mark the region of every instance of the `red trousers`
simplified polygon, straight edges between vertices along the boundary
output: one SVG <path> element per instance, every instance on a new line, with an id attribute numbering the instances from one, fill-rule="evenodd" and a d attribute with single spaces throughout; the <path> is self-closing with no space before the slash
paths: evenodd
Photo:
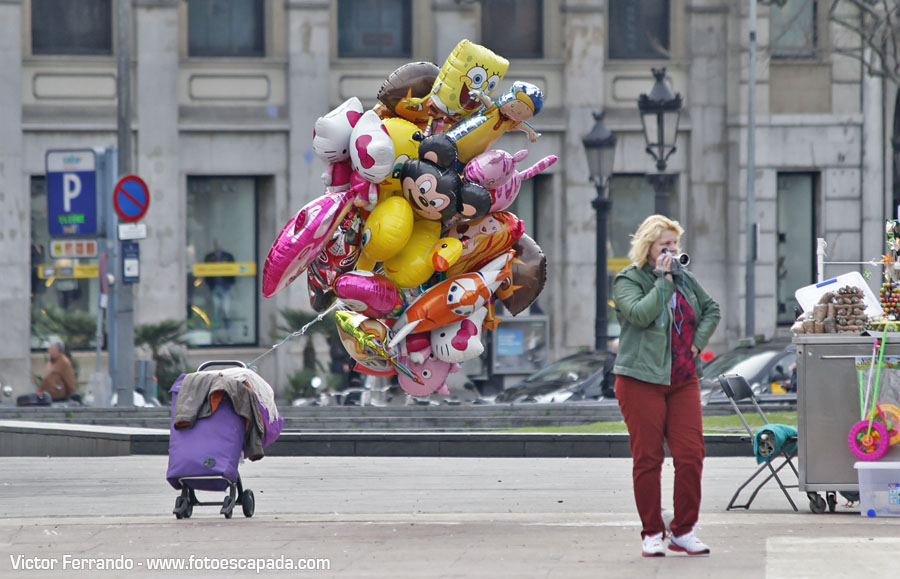
<path id="1" fill-rule="evenodd" d="M 627 376 L 617 375 L 615 385 L 616 396 L 629 432 L 631 454 L 633 458 L 633 484 L 636 505 L 642 522 L 642 537 L 664 532 L 665 528 L 661 513 L 661 472 L 665 456 L 664 441 L 667 442 L 674 464 L 674 519 L 671 524 L 672 533 L 677 537 L 691 531 L 698 519 L 701 500 L 701 480 L 705 448 L 703 436 L 699 384 L 696 375 L 686 381 L 668 386 L 644 382 Z"/>

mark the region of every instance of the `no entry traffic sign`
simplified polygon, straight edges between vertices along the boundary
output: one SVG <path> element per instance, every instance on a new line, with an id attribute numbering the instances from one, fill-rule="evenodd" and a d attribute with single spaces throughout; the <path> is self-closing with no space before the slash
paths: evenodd
<path id="1" fill-rule="evenodd" d="M 150 200 L 149 190 L 146 184 L 140 177 L 133 175 L 127 175 L 119 180 L 114 189 L 113 196 L 114 208 L 120 219 L 126 222 L 134 222 L 140 220 L 147 212 Z"/>

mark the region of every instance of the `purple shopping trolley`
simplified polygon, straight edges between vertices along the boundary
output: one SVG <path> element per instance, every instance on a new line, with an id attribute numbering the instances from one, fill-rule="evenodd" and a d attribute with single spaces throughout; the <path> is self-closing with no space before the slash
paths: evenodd
<path id="1" fill-rule="evenodd" d="M 177 519 L 190 518 L 195 505 L 204 506 L 221 506 L 220 513 L 230 520 L 235 505 L 241 505 L 245 517 L 252 517 L 255 507 L 255 500 L 252 490 L 243 488 L 238 468 L 245 437 L 245 420 L 236 413 L 229 396 L 223 396 L 216 410 L 208 417 L 196 420 L 192 428 L 178 429 L 174 427 L 175 406 L 185 375 L 181 375 L 169 390 L 172 395 L 172 416 L 170 420 L 169 455 L 167 479 L 174 489 L 182 491 L 176 500 L 173 512 Z M 222 502 L 200 502 L 194 492 L 199 490 L 206 491 L 228 491 Z M 246 366 L 240 361 L 211 361 L 204 363 L 198 368 L 198 372 L 212 366 Z M 279 432 L 273 432 L 274 438 Z"/>

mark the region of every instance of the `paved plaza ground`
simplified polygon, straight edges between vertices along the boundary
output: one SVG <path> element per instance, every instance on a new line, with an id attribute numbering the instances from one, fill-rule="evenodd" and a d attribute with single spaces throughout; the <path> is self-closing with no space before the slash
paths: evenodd
<path id="1" fill-rule="evenodd" d="M 192 518 L 178 521 L 171 513 L 177 493 L 165 482 L 166 456 L 129 456 L 96 458 L 0 458 L 0 577 L 211 577 L 256 575 L 254 567 L 320 567 L 316 570 L 264 570 L 259 576 L 469 578 L 683 577 L 806 578 L 882 576 L 895 566 L 900 542 L 900 519 L 860 517 L 858 509 L 839 505 L 835 514 L 815 515 L 809 512 L 805 495 L 792 490 L 801 512 L 794 513 L 776 486 L 763 491 L 750 511 L 725 511 L 735 487 L 756 468 L 752 458 L 707 458 L 705 470 L 703 505 L 698 535 L 712 546 L 712 556 L 691 558 L 674 553 L 665 558 L 641 558 L 639 528 L 630 487 L 631 459 L 271 457 L 241 466 L 243 482 L 256 493 L 256 515 L 246 520 L 237 509 L 228 521 L 213 507 L 195 506 Z M 668 460 L 664 472 L 664 501 L 671 501 L 672 465 Z M 132 567 L 127 570 L 74 569 L 103 564 Z M 151 565 L 185 565 L 185 571 L 150 570 Z M 201 500 L 219 500 L 221 493 L 199 493 Z M 23 572 L 24 566 L 54 568 Z"/>

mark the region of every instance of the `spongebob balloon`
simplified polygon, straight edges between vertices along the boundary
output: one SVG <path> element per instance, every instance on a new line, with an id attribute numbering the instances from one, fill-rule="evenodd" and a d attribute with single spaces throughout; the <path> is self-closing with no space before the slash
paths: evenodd
<path id="1" fill-rule="evenodd" d="M 445 118 L 455 123 L 476 112 L 483 105 L 474 93 L 480 93 L 490 96 L 499 84 L 509 67 L 509 61 L 485 47 L 464 39 L 453 50 L 443 65 L 427 97 L 403 99 L 395 109 L 398 115 L 407 118 L 420 118 L 423 111 L 436 119 Z M 438 129 L 430 132 L 440 132 Z"/>

